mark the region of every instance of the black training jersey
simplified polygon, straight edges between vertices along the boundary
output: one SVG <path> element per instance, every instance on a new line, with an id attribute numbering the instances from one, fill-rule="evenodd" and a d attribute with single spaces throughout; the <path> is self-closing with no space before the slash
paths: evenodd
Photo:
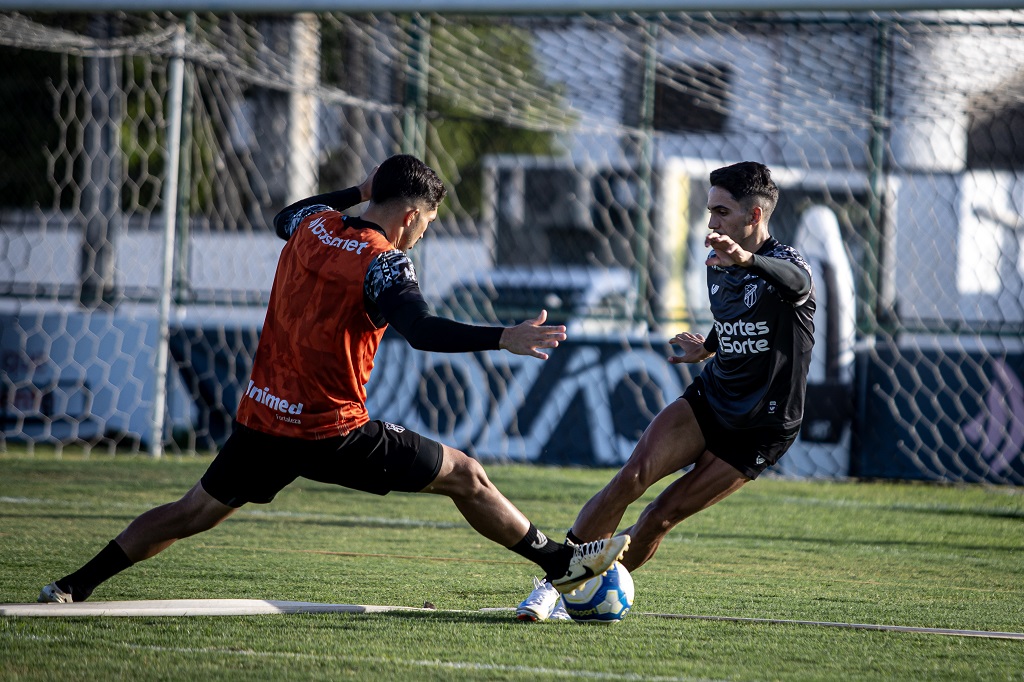
<path id="1" fill-rule="evenodd" d="M 809 266 L 796 250 L 770 237 L 756 254 L 753 266 L 708 267 L 707 281 L 714 326 L 705 343 L 707 349 L 716 353 L 701 372 L 710 406 L 725 425 L 734 428 L 764 427 L 786 429 L 797 428 L 802 420 L 807 376 L 813 342 L 813 317 L 816 307 L 814 289 Z"/>

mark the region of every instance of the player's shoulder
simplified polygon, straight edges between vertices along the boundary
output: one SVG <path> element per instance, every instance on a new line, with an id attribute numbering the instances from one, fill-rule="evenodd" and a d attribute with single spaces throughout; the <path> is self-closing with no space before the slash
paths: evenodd
<path id="1" fill-rule="evenodd" d="M 322 204 L 312 204 L 290 212 L 287 209 L 281 212 L 275 219 L 279 236 L 286 239 L 291 237 L 297 230 L 304 221 L 312 216 L 327 212 L 334 211 L 332 207 Z"/>
<path id="2" fill-rule="evenodd" d="M 371 266 L 380 269 L 393 268 L 403 268 L 407 266 L 412 267 L 412 260 L 408 254 L 402 250 L 391 247 L 379 251 L 374 257 Z"/>
<path id="3" fill-rule="evenodd" d="M 367 271 L 365 285 L 366 289 L 374 299 L 386 288 L 402 283 L 418 283 L 413 263 L 409 255 L 402 250 L 391 248 L 380 252 L 373 258 Z"/>
<path id="4" fill-rule="evenodd" d="M 759 253 L 765 256 L 779 259 L 791 262 L 810 272 L 810 267 L 808 263 L 795 247 L 783 243 L 772 237 L 766 245 Z"/>
<path id="5" fill-rule="evenodd" d="M 306 218 L 310 216 L 322 213 L 338 213 L 336 210 L 329 206 L 324 204 L 311 204 L 311 205 L 301 208 L 293 214 L 293 222 L 300 223 Z"/>

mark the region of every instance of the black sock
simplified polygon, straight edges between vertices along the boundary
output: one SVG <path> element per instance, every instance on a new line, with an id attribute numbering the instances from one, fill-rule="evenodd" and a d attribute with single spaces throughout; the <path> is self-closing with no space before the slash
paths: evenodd
<path id="1" fill-rule="evenodd" d="M 566 532 L 566 540 L 567 544 L 574 546 L 584 544 L 584 542 L 577 536 L 575 534 L 571 528 Z"/>
<path id="2" fill-rule="evenodd" d="M 123 550 L 115 541 L 111 540 L 96 556 L 75 572 L 56 581 L 57 586 L 62 590 L 72 595 L 73 602 L 81 602 L 86 600 L 97 586 L 114 575 L 130 567 L 133 563 L 127 556 Z"/>
<path id="3" fill-rule="evenodd" d="M 572 549 L 562 544 L 551 541 L 532 524 L 524 538 L 509 549 L 539 565 L 545 572 L 545 576 L 560 575 L 567 570 L 572 553 Z"/>

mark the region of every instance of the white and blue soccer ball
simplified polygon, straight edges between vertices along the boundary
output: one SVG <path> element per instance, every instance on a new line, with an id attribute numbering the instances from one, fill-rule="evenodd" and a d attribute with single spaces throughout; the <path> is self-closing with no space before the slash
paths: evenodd
<path id="1" fill-rule="evenodd" d="M 634 600 L 634 582 L 628 570 L 617 561 L 605 574 L 591 579 L 569 594 L 564 594 L 562 598 L 566 610 L 575 621 L 590 623 L 614 623 L 620 621 L 629 612 Z"/>

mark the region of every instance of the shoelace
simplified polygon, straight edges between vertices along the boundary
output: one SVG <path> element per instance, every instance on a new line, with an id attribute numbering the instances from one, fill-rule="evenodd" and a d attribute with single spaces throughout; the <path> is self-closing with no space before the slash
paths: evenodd
<path id="1" fill-rule="evenodd" d="M 604 541 L 602 540 L 598 540 L 579 545 L 576 547 L 577 555 L 581 558 L 588 558 L 593 555 L 597 554 L 603 549 Z"/>

